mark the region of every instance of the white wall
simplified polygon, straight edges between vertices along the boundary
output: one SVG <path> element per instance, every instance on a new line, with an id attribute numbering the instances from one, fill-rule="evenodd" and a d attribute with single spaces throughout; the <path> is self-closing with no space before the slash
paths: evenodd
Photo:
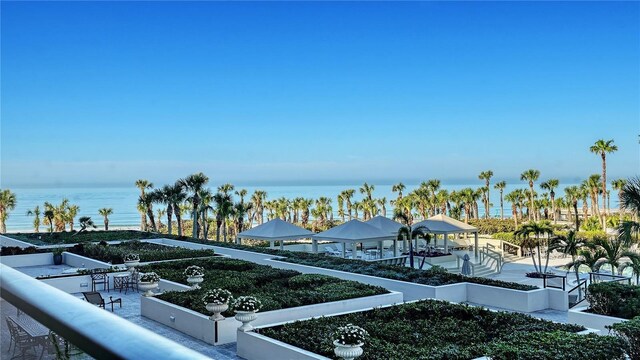
<path id="1" fill-rule="evenodd" d="M 151 297 L 147 298 L 143 297 L 141 301 L 141 314 L 146 317 L 159 322 L 191 336 L 211 344 L 219 345 L 236 341 L 237 329 L 242 324 L 232 317 L 218 322 L 217 332 L 218 338 L 216 342 L 214 324 L 206 315 Z M 393 293 L 344 300 L 264 312 L 258 312 L 258 318 L 251 325 L 260 326 L 285 322 L 306 318 L 332 315 L 345 312 L 370 309 L 376 307 L 394 304 L 402 302 L 402 293 L 393 292 Z"/>
<path id="2" fill-rule="evenodd" d="M 35 245 L 22 241 L 18 240 L 2 235 L 0 235 L 0 246 L 7 246 L 24 248 L 33 246 Z"/>
<path id="3" fill-rule="evenodd" d="M 568 310 L 568 323 L 581 325 L 587 328 L 600 330 L 599 335 L 609 335 L 609 330 L 605 327 L 618 323 L 623 322 L 628 320 L 620 318 L 607 316 L 585 312 L 588 307 L 580 307 Z"/>
<path id="4" fill-rule="evenodd" d="M 275 359 L 290 360 L 328 360 L 330 359 L 316 354 L 262 335 L 251 332 L 243 332 L 239 331 L 237 335 L 237 355 L 243 358 L 253 360 L 271 360 Z"/>
<path id="5" fill-rule="evenodd" d="M 64 264 L 72 267 L 81 268 L 91 269 L 100 268 L 110 268 L 112 265 L 108 263 L 97 260 L 76 254 L 68 252 L 63 252 L 63 260 Z"/>
<path id="6" fill-rule="evenodd" d="M 13 255 L 0 257 L 0 263 L 14 268 L 18 267 L 39 266 L 53 265 L 53 253 L 37 253 L 35 254 Z"/>

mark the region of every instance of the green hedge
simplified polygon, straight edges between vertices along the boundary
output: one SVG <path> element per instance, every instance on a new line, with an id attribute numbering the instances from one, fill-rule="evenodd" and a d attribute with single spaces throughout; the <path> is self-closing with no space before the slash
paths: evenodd
<path id="1" fill-rule="evenodd" d="M 108 231 L 90 231 L 79 233 L 76 231 L 71 232 L 35 233 L 18 233 L 4 234 L 5 236 L 36 245 L 67 244 L 104 241 L 125 240 L 136 240 L 163 237 L 161 234 L 131 230 L 110 230 Z"/>
<path id="2" fill-rule="evenodd" d="M 630 319 L 640 315 L 640 286 L 623 284 L 618 282 L 603 282 L 589 285 L 588 292 L 586 298 L 590 305 L 589 310 L 594 313 L 609 316 L 617 317 L 626 319 Z"/>
<path id="3" fill-rule="evenodd" d="M 363 327 L 370 335 L 364 347 L 364 355 L 358 359 L 369 360 L 444 359 L 471 359 L 485 355 L 490 355 L 497 359 L 567 359 L 576 354 L 588 355 L 591 360 L 622 359 L 621 342 L 614 337 L 582 336 L 572 334 L 585 329 L 580 326 L 550 322 L 519 313 L 495 312 L 483 308 L 432 300 L 418 302 L 333 317 L 326 317 L 305 321 L 300 321 L 280 326 L 259 330 L 261 334 L 327 357 L 336 358 L 333 353 L 332 334 L 338 327 L 349 323 Z"/>
<path id="4" fill-rule="evenodd" d="M 167 246 L 137 241 L 130 241 L 114 245 L 107 245 L 106 243 L 92 244 L 94 243 L 78 244 L 66 250 L 73 253 L 113 264 L 124 264 L 123 258 L 126 254 L 133 253 L 138 254 L 141 262 L 157 261 L 166 260 L 215 256 L 214 250 L 198 250 Z"/>
<path id="5" fill-rule="evenodd" d="M 614 324 L 608 328 L 616 335 L 620 337 L 624 341 L 627 354 L 629 355 L 630 359 L 640 359 L 640 316 L 637 316 L 632 319 L 628 321 Z"/>
<path id="6" fill-rule="evenodd" d="M 469 224 L 477 228 L 478 228 L 480 234 L 493 234 L 501 232 L 511 232 L 515 231 L 515 224 L 513 219 L 470 219 Z"/>
<path id="7" fill-rule="evenodd" d="M 158 298 L 189 309 L 210 315 L 201 300 L 206 290 L 217 288 L 229 290 L 234 297 L 250 295 L 258 298 L 263 304 L 263 311 L 273 310 L 382 294 L 389 293 L 386 289 L 356 282 L 343 280 L 328 276 L 312 274 L 302 274 L 296 271 L 279 269 L 264 265 L 259 265 L 251 262 L 220 257 L 214 258 L 158 263 L 140 267 L 141 272 L 155 271 L 161 278 L 179 283 L 188 284 L 183 271 L 188 265 L 198 265 L 205 269 L 204 281 L 199 290 L 180 292 L 176 291 L 168 292 L 158 296 Z M 226 315 L 232 315 L 231 310 Z"/>

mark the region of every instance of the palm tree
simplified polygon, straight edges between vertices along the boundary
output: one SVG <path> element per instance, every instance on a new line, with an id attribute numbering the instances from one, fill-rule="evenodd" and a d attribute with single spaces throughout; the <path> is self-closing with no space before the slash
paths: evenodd
<path id="1" fill-rule="evenodd" d="M 473 207 L 474 198 L 475 194 L 474 190 L 470 188 L 465 188 L 460 190 L 460 194 L 464 202 L 465 223 L 468 223 L 470 218 L 471 211 Z"/>
<path id="2" fill-rule="evenodd" d="M 248 215 L 248 211 L 253 205 L 250 203 L 245 204 L 242 202 L 238 202 L 233 206 L 232 211 L 232 216 L 234 220 L 235 226 L 236 235 L 240 233 L 244 230 L 244 218 Z"/>
<path id="3" fill-rule="evenodd" d="M 362 199 L 367 201 L 366 204 L 367 206 L 363 207 L 363 219 L 366 220 L 371 217 L 372 213 L 371 215 L 372 210 L 370 205 L 373 199 L 372 196 L 372 192 L 374 191 L 375 187 L 374 185 L 370 185 L 365 182 L 361 188 L 360 186 L 360 193 L 364 195 L 364 199 Z"/>
<path id="4" fill-rule="evenodd" d="M 198 233 L 198 212 L 200 201 L 199 193 L 208 182 L 209 178 L 201 172 L 194 174 L 190 175 L 179 181 L 184 188 L 184 189 L 191 192 L 193 224 L 192 237 L 197 239 Z"/>
<path id="5" fill-rule="evenodd" d="M 236 190 L 235 193 L 237 195 L 240 197 L 240 203 L 244 204 L 244 198 L 248 193 L 249 192 L 245 189 L 239 189 L 241 190 Z"/>
<path id="6" fill-rule="evenodd" d="M 266 199 L 267 193 L 261 190 L 255 190 L 251 198 L 251 202 L 253 206 L 254 211 L 252 213 L 253 218 L 257 217 L 260 224 L 264 223 L 264 203 Z M 250 219 L 250 224 L 253 224 L 254 218 Z"/>
<path id="7" fill-rule="evenodd" d="M 540 175 L 540 171 L 534 169 L 525 170 L 521 175 L 520 179 L 523 181 L 528 181 L 530 189 L 530 201 L 529 220 L 532 221 L 532 212 L 535 212 L 534 201 L 534 182 L 537 181 Z"/>
<path id="8" fill-rule="evenodd" d="M 80 209 L 78 205 L 69 205 L 67 208 L 66 212 L 67 216 L 67 220 L 69 224 L 70 227 L 70 231 L 73 232 L 73 228 L 74 220 L 78 213 Z"/>
<path id="9" fill-rule="evenodd" d="M 606 207 L 606 195 L 607 197 L 606 182 L 606 157 L 607 153 L 612 153 L 618 150 L 617 146 L 613 144 L 615 140 L 611 139 L 606 141 L 602 139 L 599 139 L 589 148 L 590 152 L 600 155 L 602 160 L 602 188 L 603 206 Z M 605 209 L 606 214 L 606 208 Z"/>
<path id="10" fill-rule="evenodd" d="M 161 230 L 164 226 L 163 222 L 162 224 L 162 219 L 166 214 L 166 209 L 158 208 L 156 211 L 156 215 L 158 232 L 161 232 Z"/>
<path id="11" fill-rule="evenodd" d="M 563 253 L 571 256 L 571 264 L 576 263 L 576 259 L 579 254 L 581 250 L 586 244 L 584 240 L 576 236 L 577 232 L 572 230 L 568 232 L 567 237 L 561 236 L 559 238 L 559 245 L 555 248 Z M 579 282 L 579 273 L 577 265 L 575 268 L 576 283 Z"/>
<path id="12" fill-rule="evenodd" d="M 600 212 L 599 204 L 598 200 L 601 189 L 600 185 L 601 183 L 601 176 L 598 174 L 593 174 L 587 179 L 583 182 L 583 187 L 588 193 L 591 199 L 591 210 L 593 216 L 597 216 L 600 223 L 603 229 L 605 228 L 604 219 Z"/>
<path id="13" fill-rule="evenodd" d="M 436 192 L 440 189 L 441 183 L 440 179 L 431 179 L 426 182 L 422 182 L 421 186 L 426 188 L 428 193 L 428 197 L 427 201 L 430 206 L 430 214 L 435 215 L 436 204 L 435 197 Z"/>
<path id="14" fill-rule="evenodd" d="M 40 219 L 41 212 L 39 206 L 37 206 L 32 210 L 28 210 L 26 214 L 28 216 L 34 216 L 33 224 L 35 233 L 39 233 Z"/>
<path id="15" fill-rule="evenodd" d="M 636 275 L 636 284 L 640 286 L 640 257 L 637 253 L 631 252 L 626 252 L 622 255 L 626 256 L 629 259 L 618 266 L 620 276 L 626 268 L 630 268 L 632 271 L 632 275 Z"/>
<path id="16" fill-rule="evenodd" d="M 86 231 L 88 227 L 96 228 L 96 226 L 90 217 L 84 216 L 83 216 L 79 218 L 79 223 L 81 228 L 78 232 L 71 236 L 74 236 L 81 233 Z"/>
<path id="17" fill-rule="evenodd" d="M 341 197 L 345 200 L 349 219 L 350 221 L 352 218 L 352 207 L 353 205 L 351 200 L 353 197 L 355 193 L 355 189 L 348 189 L 341 192 Z"/>
<path id="18" fill-rule="evenodd" d="M 499 190 L 500 194 L 500 207 L 501 219 L 504 219 L 504 213 L 503 198 L 503 194 L 504 190 L 506 187 L 506 182 L 504 181 L 499 181 L 501 182 L 497 182 L 494 186 L 494 189 Z"/>
<path id="19" fill-rule="evenodd" d="M 143 179 L 140 179 L 136 180 L 135 185 L 141 192 L 140 197 L 144 198 L 145 196 L 145 191 L 146 189 L 150 189 L 153 187 L 153 183 L 152 183 L 147 180 Z M 147 231 L 147 210 L 145 209 L 141 209 L 139 206 L 138 209 L 141 214 L 141 231 Z"/>
<path id="20" fill-rule="evenodd" d="M 223 193 L 226 194 L 231 194 L 231 192 L 235 189 L 234 185 L 230 184 L 229 182 L 218 187 L 218 191 Z"/>
<path id="21" fill-rule="evenodd" d="M 153 203 L 156 202 L 158 195 L 155 191 L 151 191 L 153 192 L 146 193 L 144 197 L 140 196 L 138 200 L 138 209 L 144 209 L 149 220 L 151 227 L 151 231 L 157 232 L 157 229 L 155 221 L 155 216 L 153 212 Z M 147 231 L 149 230 L 147 227 Z"/>
<path id="22" fill-rule="evenodd" d="M 377 202 L 380 207 L 381 211 L 381 215 L 386 217 L 387 216 L 387 212 L 386 205 L 387 201 L 386 197 L 382 197 L 377 200 Z"/>
<path id="23" fill-rule="evenodd" d="M 209 189 L 201 189 L 199 194 L 200 200 L 200 227 L 202 235 L 204 240 L 208 240 L 208 233 L 209 229 L 208 222 L 208 211 L 214 209 L 210 204 L 212 203 L 213 199 L 212 200 L 213 195 Z"/>
<path id="24" fill-rule="evenodd" d="M 109 231 L 108 230 L 109 221 L 108 216 L 114 213 L 112 208 L 100 208 L 98 212 L 104 219 L 104 225 L 105 231 Z"/>
<path id="25" fill-rule="evenodd" d="M 310 199 L 301 199 L 300 201 L 301 217 L 301 222 L 303 227 L 306 227 L 308 224 L 310 212 L 310 208 L 314 200 Z"/>
<path id="26" fill-rule="evenodd" d="M 406 186 L 401 182 L 398 183 L 393 185 L 392 186 L 392 192 L 396 192 L 398 193 L 397 200 L 398 202 L 403 196 L 403 192 L 406 188 Z"/>
<path id="27" fill-rule="evenodd" d="M 511 207 L 512 217 L 514 221 L 514 227 L 517 231 L 518 227 L 518 193 L 517 191 L 513 191 L 506 194 L 505 198 L 507 201 L 511 203 Z"/>
<path id="28" fill-rule="evenodd" d="M 540 187 L 545 190 L 548 190 L 550 195 L 551 203 L 553 218 L 554 223 L 558 222 L 557 221 L 555 198 L 555 191 L 554 191 L 559 185 L 559 180 L 557 179 L 550 179 L 540 184 Z"/>
<path id="29" fill-rule="evenodd" d="M 488 171 L 482 171 L 478 176 L 480 180 L 485 180 L 486 193 L 485 204 L 485 218 L 489 218 L 490 210 L 489 211 L 490 203 L 490 180 L 493 175 L 494 175 L 492 171 L 490 170 L 486 170 Z"/>
<path id="30" fill-rule="evenodd" d="M 564 189 L 566 199 L 568 204 L 569 204 L 573 207 L 575 214 L 575 228 L 577 232 L 579 229 L 579 225 L 578 206 L 577 206 L 581 191 L 577 186 L 569 186 Z M 571 220 L 571 211 L 569 211 L 569 220 Z"/>
<path id="31" fill-rule="evenodd" d="M 598 260 L 597 271 L 603 264 L 609 264 L 611 267 L 611 274 L 615 276 L 615 269 L 619 267 L 622 264 L 621 259 L 627 256 L 628 252 L 624 242 L 621 238 L 617 237 L 609 240 L 605 239 L 597 239 L 589 246 L 596 250 L 600 250 L 601 256 Z"/>
<path id="32" fill-rule="evenodd" d="M 55 215 L 53 210 L 51 207 L 47 207 L 45 202 L 45 210 L 43 214 L 44 220 L 45 225 L 49 225 L 50 227 L 50 233 L 54 232 L 53 231 L 53 224 Z"/>
<path id="33" fill-rule="evenodd" d="M 220 242 L 220 231 L 224 230 L 224 240 L 226 243 L 226 226 L 225 222 L 228 217 L 232 214 L 233 208 L 233 203 L 231 197 L 228 193 L 218 192 L 213 197 L 212 201 L 214 205 L 216 213 L 216 241 Z"/>
<path id="34" fill-rule="evenodd" d="M 344 211 L 344 198 L 342 197 L 342 193 L 336 197 L 338 208 L 338 214 L 341 218 L 341 219 L 344 223 L 346 214 Z"/>
<path id="35" fill-rule="evenodd" d="M 613 189 L 618 191 L 618 209 L 620 220 L 624 219 L 623 218 L 623 212 L 621 208 L 622 200 L 621 201 L 622 194 L 622 190 L 625 184 L 626 184 L 626 180 L 624 179 L 617 179 L 612 181 L 612 185 Z"/>
<path id="36" fill-rule="evenodd" d="M 547 263 L 543 270 L 542 265 L 541 251 L 544 244 L 545 246 L 544 237 L 553 234 L 553 229 L 548 221 L 532 222 L 534 221 L 523 224 L 521 228 L 514 233 L 515 236 L 523 240 L 522 246 L 528 248 L 532 258 L 534 267 L 537 273 L 542 274 L 547 273 L 548 261 L 550 250 L 547 245 Z M 533 250 L 535 247 L 538 259 L 538 263 L 537 264 Z M 532 233 L 534 237 L 531 237 Z"/>
<path id="37" fill-rule="evenodd" d="M 6 233 L 6 221 L 9 215 L 9 212 L 15 209 L 17 202 L 16 195 L 8 189 L 0 190 L 0 233 Z"/>
<path id="38" fill-rule="evenodd" d="M 620 205 L 621 209 L 628 210 L 637 218 L 640 213 L 640 177 L 636 177 L 631 178 L 627 179 L 620 192 Z"/>

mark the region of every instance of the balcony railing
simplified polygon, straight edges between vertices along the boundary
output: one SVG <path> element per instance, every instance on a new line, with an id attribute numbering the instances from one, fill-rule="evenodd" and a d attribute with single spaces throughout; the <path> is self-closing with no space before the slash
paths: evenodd
<path id="1" fill-rule="evenodd" d="M 28 315 L 96 359 L 154 359 L 210 359 L 203 355 L 155 333 L 138 326 L 107 311 L 102 310 L 69 294 L 43 283 L 7 266 L 0 264 L 0 288 L 2 298 L 9 302 Z"/>

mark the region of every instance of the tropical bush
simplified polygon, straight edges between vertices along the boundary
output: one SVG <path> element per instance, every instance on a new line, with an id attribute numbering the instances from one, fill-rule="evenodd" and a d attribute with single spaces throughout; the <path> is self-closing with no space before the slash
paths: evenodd
<path id="1" fill-rule="evenodd" d="M 125 257 L 130 256 L 138 255 L 138 260 L 143 262 L 178 259 L 214 256 L 215 252 L 212 250 L 206 250 L 202 249 L 198 250 L 167 246 L 137 241 L 130 241 L 114 245 L 104 245 L 87 243 L 83 244 L 78 244 L 69 249 L 68 251 L 98 260 L 115 264 L 121 264 L 125 262 Z"/>
<path id="2" fill-rule="evenodd" d="M 519 245 L 521 244 L 521 239 L 516 238 L 515 234 L 512 232 L 497 232 L 499 233 L 495 233 L 491 236 L 495 239 L 497 239 L 511 242 L 516 244 Z"/>
<path id="3" fill-rule="evenodd" d="M 610 336 L 584 336 L 574 334 L 585 329 L 581 326 L 550 322 L 519 313 L 495 312 L 483 308 L 432 300 L 423 301 L 332 317 L 324 317 L 258 330 L 261 334 L 327 357 L 334 358 L 332 342 L 335 338 L 336 329 L 349 324 L 356 324 L 364 329 L 369 335 L 366 341 L 364 355 L 358 359 L 371 360 L 436 359 L 469 359 L 489 355 L 496 359 L 552 359 L 587 358 L 594 360 L 623 359 L 620 340 Z"/>
<path id="4" fill-rule="evenodd" d="M 636 316 L 631 320 L 614 324 L 608 328 L 617 336 L 624 340 L 626 351 L 630 359 L 640 359 L 640 316 Z"/>
<path id="5" fill-rule="evenodd" d="M 49 252 L 51 252 L 51 249 L 38 249 L 32 246 L 24 248 L 8 246 L 3 246 L 0 250 L 0 256 L 22 255 Z"/>
<path id="6" fill-rule="evenodd" d="M 131 230 L 110 230 L 108 231 L 86 231 L 79 233 L 75 231 L 46 233 L 20 233 L 4 234 L 5 236 L 37 245 L 66 244 L 104 241 L 127 240 L 134 240 L 156 238 L 165 236 L 161 234 Z"/>
<path id="7" fill-rule="evenodd" d="M 210 290 L 219 289 L 225 289 L 231 292 L 235 298 L 242 296 L 253 296 L 261 300 L 262 306 L 262 311 L 268 311 L 320 303 L 388 293 L 387 289 L 321 275 L 303 274 L 296 271 L 279 269 L 246 261 L 219 257 L 212 258 L 166 262 L 150 264 L 140 268 L 140 272 L 155 271 L 161 278 L 188 285 L 183 272 L 185 267 L 189 265 L 196 265 L 204 268 L 204 281 L 200 284 L 201 289 L 182 292 L 174 291 L 157 296 L 158 298 L 172 303 L 204 314 L 208 314 L 202 300 L 203 296 Z"/>
<path id="8" fill-rule="evenodd" d="M 470 219 L 469 224 L 477 228 L 478 228 L 480 234 L 493 234 L 503 232 L 511 232 L 515 231 L 515 225 L 513 219 Z"/>
<path id="9" fill-rule="evenodd" d="M 589 310 L 594 313 L 609 316 L 617 317 L 627 319 L 631 319 L 640 315 L 640 286 L 623 284 L 618 282 L 603 282 L 589 285 L 588 291 L 586 298 L 590 305 Z"/>

